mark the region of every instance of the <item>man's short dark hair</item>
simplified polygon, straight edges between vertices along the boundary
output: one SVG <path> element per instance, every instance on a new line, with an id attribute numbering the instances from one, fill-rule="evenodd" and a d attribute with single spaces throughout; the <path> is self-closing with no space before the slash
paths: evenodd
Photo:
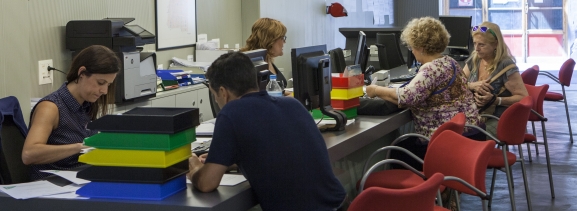
<path id="1" fill-rule="evenodd" d="M 248 56 L 239 52 L 233 52 L 224 54 L 214 61 L 208 69 L 205 75 L 212 89 L 217 92 L 221 86 L 226 88 L 236 95 L 241 96 L 250 91 L 254 90 L 258 90 L 257 77 L 256 69 Z"/>

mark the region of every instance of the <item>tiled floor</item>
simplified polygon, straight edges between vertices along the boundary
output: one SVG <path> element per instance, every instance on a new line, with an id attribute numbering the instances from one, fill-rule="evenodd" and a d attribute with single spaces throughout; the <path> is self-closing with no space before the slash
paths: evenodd
<path id="1" fill-rule="evenodd" d="M 544 113 L 549 120 L 546 124 L 546 132 L 548 137 L 555 191 L 556 196 L 553 200 L 551 197 L 544 150 L 544 146 L 539 146 L 539 150 L 540 154 L 536 157 L 534 148 L 532 145 L 533 163 L 526 162 L 530 192 L 532 201 L 532 210 L 539 211 L 547 210 L 552 211 L 577 211 L 577 111 L 577 74 L 573 74 L 572 86 L 566 92 L 568 97 L 569 111 L 571 117 L 574 143 L 570 143 L 564 104 L 557 102 L 545 102 L 544 109 Z M 507 182 L 503 172 L 498 171 L 497 174 L 496 190 L 494 194 L 494 200 L 490 210 L 504 211 L 511 210 L 507 186 Z M 513 167 L 515 199 L 517 210 L 528 210 L 521 172 L 520 163 L 516 163 Z M 479 198 L 463 195 L 461 206 L 462 210 L 481 210 L 481 203 Z M 537 84 L 542 84 L 546 83 L 550 85 L 550 91 L 561 91 L 560 86 L 540 75 Z M 542 142 L 542 135 L 539 123 L 537 129 L 538 140 Z M 487 172 L 487 189 L 489 188 L 492 170 Z M 557 76 L 557 71 L 552 73 Z M 527 160 L 526 150 L 524 154 Z"/>

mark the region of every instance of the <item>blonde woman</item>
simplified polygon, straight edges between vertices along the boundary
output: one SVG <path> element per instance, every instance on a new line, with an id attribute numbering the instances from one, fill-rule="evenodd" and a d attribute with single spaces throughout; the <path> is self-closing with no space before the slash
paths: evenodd
<path id="1" fill-rule="evenodd" d="M 511 64 L 515 64 L 515 60 L 511 54 L 509 49 L 504 41 L 500 27 L 496 24 L 489 22 L 484 22 L 479 25 L 472 28 L 472 36 L 475 50 L 467 61 L 463 70 L 468 79 L 468 89 L 474 92 L 476 105 L 480 108 L 486 107 L 490 105 L 496 105 L 494 111 L 488 110 L 491 114 L 499 117 L 507 107 L 520 100 L 528 94 L 521 77 L 519 70 L 515 65 L 489 84 L 489 80 L 495 76 L 505 68 Z M 485 123 L 487 131 L 492 134 L 496 134 L 497 120 L 493 119 L 488 119 Z"/>
<path id="2" fill-rule="evenodd" d="M 286 42 L 287 36 L 286 38 L 287 28 L 279 21 L 274 19 L 268 18 L 259 18 L 253 25 L 251 34 L 246 41 L 246 45 L 240 50 L 241 52 L 259 49 L 267 49 L 267 54 L 265 60 L 269 65 L 269 69 L 271 73 L 277 75 L 277 80 L 283 89 L 287 87 L 287 81 L 282 73 L 274 64 L 274 58 L 278 57 L 283 55 L 283 47 Z"/>

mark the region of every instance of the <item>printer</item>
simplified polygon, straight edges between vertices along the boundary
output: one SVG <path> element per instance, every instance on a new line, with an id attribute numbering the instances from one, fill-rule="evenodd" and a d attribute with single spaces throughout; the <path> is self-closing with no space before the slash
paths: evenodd
<path id="1" fill-rule="evenodd" d="M 156 36 L 137 25 L 126 25 L 135 19 L 133 18 L 108 18 L 101 20 L 73 20 L 68 22 L 66 26 L 66 48 L 73 52 L 73 56 L 86 47 L 93 45 L 103 45 L 113 50 L 121 61 L 121 70 L 117 76 L 116 80 L 115 103 L 117 104 L 138 99 L 152 98 L 156 96 L 156 57 L 155 53 L 147 52 L 142 52 L 142 46 L 148 44 L 154 44 L 156 40 Z"/>

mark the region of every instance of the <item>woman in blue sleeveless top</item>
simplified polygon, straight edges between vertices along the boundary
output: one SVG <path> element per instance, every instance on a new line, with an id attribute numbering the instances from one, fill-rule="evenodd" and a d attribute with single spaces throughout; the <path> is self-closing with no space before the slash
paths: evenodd
<path id="1" fill-rule="evenodd" d="M 86 128 L 89 122 L 107 113 L 107 106 L 114 98 L 114 81 L 117 74 L 120 70 L 120 61 L 113 51 L 103 46 L 94 45 L 82 50 L 73 60 L 65 82 L 59 89 L 40 100 L 32 110 L 29 132 L 26 138 L 22 154 L 23 163 L 32 167 L 31 180 L 38 180 L 50 175 L 39 171 L 44 170 L 67 170 L 83 165 L 77 161 L 79 154 L 84 146 L 83 139 L 97 133 Z"/>

